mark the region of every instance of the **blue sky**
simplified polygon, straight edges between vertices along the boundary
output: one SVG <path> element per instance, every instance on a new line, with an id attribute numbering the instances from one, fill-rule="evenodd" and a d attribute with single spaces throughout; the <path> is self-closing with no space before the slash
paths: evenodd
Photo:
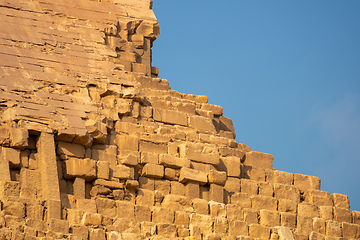
<path id="1" fill-rule="evenodd" d="M 153 52 L 153 65 L 160 68 L 160 77 L 169 80 L 171 88 L 180 92 L 209 96 L 209 103 L 224 107 L 224 115 L 233 120 L 237 135 L 237 141 L 246 144 L 256 151 L 267 152 L 274 155 L 274 168 L 288 172 L 319 176 L 322 180 L 321 189 L 331 193 L 336 192 L 349 195 L 351 209 L 360 211 L 360 16 L 360 2 L 355 0 L 339 1 L 328 0 L 300 1 L 260 1 L 254 0 L 202 1 L 184 0 L 180 1 L 154 0 L 154 11 L 160 24 L 161 34 L 154 43 Z"/>

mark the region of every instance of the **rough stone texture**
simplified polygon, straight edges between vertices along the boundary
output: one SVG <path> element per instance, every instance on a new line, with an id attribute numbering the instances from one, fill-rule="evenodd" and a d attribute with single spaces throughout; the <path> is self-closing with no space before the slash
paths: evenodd
<path id="1" fill-rule="evenodd" d="M 235 141 L 235 130 L 231 119 L 227 118 L 221 106 L 209 104 L 206 96 L 183 94 L 170 89 L 168 81 L 159 77 L 159 70 L 151 64 L 152 46 L 159 34 L 159 26 L 152 10 L 152 0 L 108 0 L 102 1 L 82 0 L 66 1 L 34 0 L 30 1 L 0 1 L 0 8 L 0 162 L 0 239 L 179 239 L 215 239 L 224 240 L 247 239 L 360 239 L 360 212 L 349 210 L 350 203 L 346 195 L 337 193 L 331 194 L 320 190 L 320 179 L 316 177 L 279 171 L 272 168 L 273 158 L 271 154 L 252 151 L 250 147 Z"/>

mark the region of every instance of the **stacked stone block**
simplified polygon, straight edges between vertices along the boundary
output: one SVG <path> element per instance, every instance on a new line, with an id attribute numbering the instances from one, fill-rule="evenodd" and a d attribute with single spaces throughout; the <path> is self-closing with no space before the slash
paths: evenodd
<path id="1" fill-rule="evenodd" d="M 316 177 L 279 171 L 272 168 L 273 155 L 254 151 L 250 147 L 235 141 L 235 131 L 231 120 L 223 115 L 223 108 L 207 103 L 207 96 L 184 94 L 171 90 L 167 80 L 157 77 L 158 69 L 151 66 L 151 46 L 158 34 L 158 25 L 148 0 L 126 1 L 83 1 L 64 1 L 3 1 L 0 5 L 0 16 L 4 23 L 0 36 L 0 160 L 0 233 L 1 239 L 174 239 L 219 239 L 224 240 L 247 239 L 360 239 L 360 211 L 350 211 L 348 197 L 339 193 L 330 194 L 320 190 L 320 179 Z M 20 25 L 20 33 L 15 26 Z"/>

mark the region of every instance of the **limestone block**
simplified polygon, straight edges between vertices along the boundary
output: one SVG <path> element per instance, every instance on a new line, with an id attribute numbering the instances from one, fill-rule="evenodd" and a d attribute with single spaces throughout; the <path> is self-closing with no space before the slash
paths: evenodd
<path id="1" fill-rule="evenodd" d="M 328 238 L 324 235 L 320 233 L 314 231 L 312 232 L 311 232 L 309 236 L 309 240 L 324 240 Z"/>
<path id="2" fill-rule="evenodd" d="M 105 231 L 102 229 L 89 229 L 89 240 L 106 240 L 106 238 Z"/>
<path id="3" fill-rule="evenodd" d="M 59 219 L 51 219 L 48 221 L 49 227 L 49 229 L 52 231 L 61 233 L 65 234 L 69 233 L 69 225 L 68 221 Z"/>
<path id="4" fill-rule="evenodd" d="M 341 232 L 340 224 L 336 221 L 327 220 L 326 223 L 326 235 L 334 237 L 341 237 L 342 233 Z"/>
<path id="5" fill-rule="evenodd" d="M 0 161 L 7 161 L 10 166 L 10 168 L 16 168 L 20 167 L 21 162 L 20 159 L 20 152 L 22 152 L 18 149 L 2 147 L 0 147 L 1 149 L 1 156 L 0 156 L 3 160 Z M 6 165 L 3 166 L 6 167 Z M 5 178 L 4 180 L 6 180 Z"/>
<path id="6" fill-rule="evenodd" d="M 226 218 L 227 214 L 226 213 L 226 206 L 225 204 L 213 201 L 209 201 L 210 216 L 214 217 L 219 217 Z"/>
<path id="7" fill-rule="evenodd" d="M 201 108 L 202 110 L 211 111 L 214 115 L 221 116 L 222 116 L 223 112 L 223 108 L 221 106 L 209 104 L 201 104 Z"/>
<path id="8" fill-rule="evenodd" d="M 295 213 L 285 212 L 281 212 L 280 215 L 280 225 L 286 227 L 292 228 L 296 228 L 296 221 L 297 217 Z"/>
<path id="9" fill-rule="evenodd" d="M 169 239 L 175 239 L 176 237 L 176 233 L 177 233 L 176 229 L 176 225 L 172 224 L 164 223 L 158 223 L 157 226 L 157 231 L 159 235 Z"/>
<path id="10" fill-rule="evenodd" d="M 206 117 L 196 115 L 193 115 L 189 116 L 189 127 L 196 129 L 200 132 L 205 133 L 216 133 L 216 130 L 214 125 L 211 119 Z"/>
<path id="11" fill-rule="evenodd" d="M 258 195 L 259 196 L 254 196 L 250 197 L 251 199 L 251 204 L 252 208 L 258 210 L 265 209 L 275 211 L 277 211 L 277 199 L 270 197 Z"/>
<path id="12" fill-rule="evenodd" d="M 5 215 L 12 215 L 20 218 L 24 218 L 25 216 L 25 207 L 23 203 L 14 201 L 4 201 L 2 204 L 2 208 L 4 216 Z"/>
<path id="13" fill-rule="evenodd" d="M 215 234 L 219 234 L 224 235 L 222 234 L 227 234 L 228 230 L 229 224 L 227 219 L 223 217 L 215 217 L 214 220 L 214 230 L 213 230 Z M 220 237 L 219 235 L 217 239 L 220 239 Z M 210 238 L 213 239 L 215 238 Z"/>
<path id="14" fill-rule="evenodd" d="M 304 216 L 312 218 L 317 217 L 319 217 L 319 208 L 316 206 L 311 204 L 305 203 L 299 203 L 298 206 L 297 211 L 298 215 Z"/>
<path id="15" fill-rule="evenodd" d="M 20 195 L 20 186 L 19 182 L 9 181 L 0 181 L 0 198 L 2 199 L 6 199 L 9 197 L 19 197 Z"/>
<path id="16" fill-rule="evenodd" d="M 207 174 L 212 170 L 216 170 L 216 169 L 213 165 L 209 164 L 207 164 L 191 161 L 191 168 L 193 168 L 193 169 L 201 171 Z"/>
<path id="17" fill-rule="evenodd" d="M 241 178 L 244 178 L 257 181 L 261 181 L 264 182 L 265 180 L 265 169 L 262 168 L 249 166 L 245 165 L 241 165 Z"/>
<path id="18" fill-rule="evenodd" d="M 269 239 L 270 237 L 270 230 L 271 228 L 261 225 L 257 224 L 250 224 L 249 227 L 249 236 L 255 238 L 265 239 Z"/>
<path id="19" fill-rule="evenodd" d="M 76 202 L 76 209 L 80 211 L 92 213 L 97 213 L 97 206 L 95 200 L 91 199 L 78 199 Z"/>
<path id="20" fill-rule="evenodd" d="M 317 232 L 318 233 L 325 234 L 325 225 L 326 221 L 325 220 L 321 218 L 316 217 L 314 218 L 313 219 L 313 231 Z"/>
<path id="21" fill-rule="evenodd" d="M 231 204 L 227 204 L 225 205 L 226 211 L 226 215 L 229 220 L 235 220 L 244 221 L 244 217 L 243 213 L 242 208 L 237 206 L 238 205 Z"/>
<path id="22" fill-rule="evenodd" d="M 147 163 L 142 170 L 142 176 L 156 178 L 162 178 L 164 175 L 164 166 L 155 164 Z"/>
<path id="23" fill-rule="evenodd" d="M 162 143 L 156 143 L 142 140 L 141 142 L 140 140 L 139 146 L 140 152 L 152 152 L 158 154 L 166 154 L 168 150 L 167 144 L 165 143 L 169 140 L 163 141 L 162 139 Z M 157 161 L 156 165 L 158 163 Z M 156 135 L 151 135 L 154 136 Z"/>
<path id="24" fill-rule="evenodd" d="M 116 216 L 116 204 L 115 200 L 104 198 L 96 198 L 95 200 L 98 212 L 98 213 L 103 215 L 104 216 L 110 217 L 112 218 Z"/>
<path id="25" fill-rule="evenodd" d="M 110 171 L 109 166 L 109 162 L 105 161 L 99 161 L 96 163 L 97 169 L 97 178 L 108 180 L 109 180 L 109 175 Z"/>
<path id="26" fill-rule="evenodd" d="M 141 152 L 140 155 L 141 155 L 140 158 L 140 163 L 143 164 L 150 163 L 154 164 L 158 164 L 159 154 L 151 152 Z"/>
<path id="27" fill-rule="evenodd" d="M 152 107 L 148 106 L 141 106 L 140 104 L 140 113 L 139 111 L 140 117 L 145 118 L 152 118 L 153 111 Z"/>
<path id="28" fill-rule="evenodd" d="M 267 182 L 274 183 L 279 183 L 287 185 L 292 185 L 294 180 L 294 175 L 295 174 L 291 173 L 280 171 L 273 169 L 265 169 L 266 179 Z"/>
<path id="29" fill-rule="evenodd" d="M 182 184 L 176 181 L 171 181 L 170 184 L 170 193 L 173 194 L 184 196 L 185 196 L 185 186 Z"/>
<path id="30" fill-rule="evenodd" d="M 210 184 L 209 196 L 209 200 L 214 201 L 219 203 L 223 203 L 224 201 L 224 189 L 221 185 L 215 184 Z"/>
<path id="31" fill-rule="evenodd" d="M 116 205 L 117 209 L 116 213 L 118 218 L 133 219 L 134 219 L 135 215 L 135 205 L 132 203 L 128 201 L 116 201 Z"/>
<path id="32" fill-rule="evenodd" d="M 24 148 L 28 147 L 28 130 L 25 128 L 11 128 L 9 132 L 10 132 L 10 146 L 16 148 L 24 149 Z"/>
<path id="33" fill-rule="evenodd" d="M 338 223 L 344 222 L 351 223 L 351 211 L 346 208 L 335 207 L 333 208 L 334 220 L 340 222 Z"/>
<path id="34" fill-rule="evenodd" d="M 171 209 L 175 211 L 190 212 L 191 212 L 194 210 L 191 203 L 190 199 L 183 196 L 182 196 L 170 194 L 165 196 L 161 205 L 162 207 Z"/>
<path id="35" fill-rule="evenodd" d="M 170 181 L 162 179 L 155 179 L 155 190 L 160 192 L 164 195 L 170 194 Z"/>
<path id="36" fill-rule="evenodd" d="M 320 218 L 327 220 L 333 220 L 333 207 L 331 206 L 319 206 L 319 210 Z"/>
<path id="37" fill-rule="evenodd" d="M 272 184 L 267 182 L 258 182 L 258 187 L 259 195 L 262 195 L 272 197 L 274 194 L 274 189 Z"/>
<path id="38" fill-rule="evenodd" d="M 309 189 L 304 192 L 304 195 L 305 201 L 318 206 L 333 206 L 333 203 L 328 192 L 322 191 L 321 190 Z"/>
<path id="39" fill-rule="evenodd" d="M 137 165 L 138 163 L 138 156 L 134 154 L 129 154 L 125 156 L 119 156 L 118 154 L 117 159 L 119 164 L 122 164 L 128 166 L 133 166 L 133 167 Z"/>
<path id="40" fill-rule="evenodd" d="M 292 200 L 286 199 L 279 199 L 278 202 L 278 211 L 281 212 L 287 212 L 296 213 L 297 211 L 297 205 L 298 203 Z"/>
<path id="41" fill-rule="evenodd" d="M 190 181 L 185 183 L 185 195 L 186 197 L 192 199 L 201 197 L 200 196 L 200 192 L 199 183 Z"/>
<path id="42" fill-rule="evenodd" d="M 71 157 L 75 157 L 84 158 L 85 156 L 85 147 L 81 145 L 77 144 L 75 144 L 59 141 L 57 145 L 57 153 L 58 155 L 63 154 Z"/>
<path id="43" fill-rule="evenodd" d="M 240 170 L 241 165 L 241 161 L 240 158 L 232 156 L 230 157 L 221 157 L 220 164 L 218 168 L 220 171 L 224 171 L 226 172 L 228 177 L 235 177 L 239 178 L 241 173 L 241 168 Z"/>
<path id="44" fill-rule="evenodd" d="M 350 205 L 348 197 L 346 195 L 337 193 L 334 193 L 330 195 L 331 200 L 332 200 L 335 207 L 339 207 L 349 209 L 350 207 Z"/>
<path id="45" fill-rule="evenodd" d="M 189 181 L 197 182 L 201 185 L 203 185 L 207 183 L 207 175 L 204 173 L 200 171 L 188 168 L 183 167 L 180 171 L 179 181 L 182 183 L 185 183 Z"/>
<path id="46" fill-rule="evenodd" d="M 277 183 L 275 183 L 273 184 L 274 190 L 274 197 L 280 199 L 287 199 L 292 200 L 296 202 L 300 202 L 300 193 L 298 189 L 299 188 L 294 187 L 294 186 Z"/>
<path id="47" fill-rule="evenodd" d="M 81 238 L 82 239 L 88 239 L 89 232 L 88 228 L 82 225 L 78 224 L 71 224 L 70 226 L 70 230 L 72 234 L 76 236 Z"/>
<path id="48" fill-rule="evenodd" d="M 251 200 L 248 194 L 244 193 L 236 193 L 231 196 L 231 204 L 233 204 L 243 208 L 251 208 Z"/>
<path id="49" fill-rule="evenodd" d="M 29 218 L 37 219 L 41 220 L 43 219 L 44 207 L 40 204 L 27 204 L 26 207 L 26 216 Z"/>
<path id="50" fill-rule="evenodd" d="M 146 221 L 149 222 L 151 221 L 151 210 L 148 206 L 136 205 L 135 206 L 135 220 L 138 222 Z"/>
<path id="51" fill-rule="evenodd" d="M 205 215 L 209 214 L 209 210 L 208 201 L 199 198 L 195 198 L 191 200 L 192 206 L 195 212 L 199 214 L 203 214 Z"/>
<path id="52" fill-rule="evenodd" d="M 184 158 L 180 158 L 176 157 L 166 154 L 159 154 L 159 164 L 160 164 L 166 167 L 175 168 L 180 168 L 185 167 L 190 168 L 190 162 L 188 159 Z"/>
<path id="53" fill-rule="evenodd" d="M 242 193 L 246 193 L 250 196 L 257 195 L 258 193 L 258 185 L 256 181 L 245 179 L 241 179 L 241 185 L 240 190 Z"/>
<path id="54" fill-rule="evenodd" d="M 302 230 L 307 234 L 308 234 L 312 231 L 313 227 L 312 219 L 314 218 L 302 215 L 297 215 L 297 228 L 301 229 Z"/>
<path id="55" fill-rule="evenodd" d="M 354 239 L 359 237 L 360 231 L 359 233 L 360 228 L 359 225 L 355 224 L 348 223 L 344 222 L 341 223 L 342 235 L 343 237 L 349 239 L 353 238 Z"/>
<path id="56" fill-rule="evenodd" d="M 85 199 L 85 179 L 81 178 L 75 178 L 73 185 L 73 189 L 74 197 L 77 199 Z"/>
<path id="57" fill-rule="evenodd" d="M 246 155 L 245 159 L 244 164 L 250 166 L 262 168 L 272 168 L 273 156 L 273 155 L 266 153 L 264 153 L 253 151 L 249 152 L 247 152 Z"/>
<path id="58" fill-rule="evenodd" d="M 299 191 L 305 191 L 311 189 L 320 190 L 320 178 L 318 177 L 305 175 L 299 174 L 294 174 L 294 186 L 295 186 L 301 190 Z"/>
<path id="59" fill-rule="evenodd" d="M 154 192 L 150 190 L 144 189 L 138 189 L 137 192 L 136 200 L 136 204 L 151 206 L 155 205 L 154 204 Z"/>
<path id="60" fill-rule="evenodd" d="M 139 147 L 139 141 L 137 137 L 133 135 L 116 135 L 115 142 L 115 143 L 120 151 L 123 150 L 138 151 Z"/>
<path id="61" fill-rule="evenodd" d="M 101 214 L 85 212 L 81 221 L 82 226 L 83 225 L 97 227 L 95 226 L 100 226 L 102 222 L 102 216 Z"/>
<path id="62" fill-rule="evenodd" d="M 239 178 L 229 177 L 228 177 L 225 183 L 224 189 L 229 192 L 240 192 L 240 184 L 241 186 L 240 180 Z M 210 174 L 209 175 L 210 177 Z"/>
<path id="63" fill-rule="evenodd" d="M 139 186 L 139 182 L 135 180 L 127 180 L 125 184 L 126 189 L 130 190 L 134 190 L 138 188 Z"/>
<path id="64" fill-rule="evenodd" d="M 36 230 L 37 231 L 41 231 L 46 232 L 48 228 L 48 225 L 42 220 L 38 219 L 34 219 L 27 217 L 26 220 L 26 225 Z"/>
<path id="65" fill-rule="evenodd" d="M 76 177 L 81 177 L 83 178 L 87 181 L 91 181 L 96 178 L 96 161 L 89 159 L 69 158 L 71 159 L 66 160 L 65 162 L 66 168 L 66 172 L 64 177 L 68 179 L 72 179 Z"/>
<path id="66" fill-rule="evenodd" d="M 213 219 L 212 217 L 208 215 L 204 215 L 195 213 L 192 213 L 190 216 L 190 225 L 198 226 L 200 229 L 200 233 L 204 235 L 212 233 Z"/>
<path id="67" fill-rule="evenodd" d="M 169 180 L 177 181 L 179 178 L 179 170 L 174 169 L 170 168 L 165 168 L 164 173 L 164 177 Z"/>
<path id="68" fill-rule="evenodd" d="M 174 222 L 175 215 L 175 211 L 170 209 L 159 207 L 152 207 L 152 222 L 157 223 L 164 223 L 173 224 Z"/>
<path id="69" fill-rule="evenodd" d="M 272 211 L 263 209 L 261 210 L 260 211 L 260 224 L 266 226 L 270 227 L 279 226 L 280 224 L 280 215 L 278 212 L 274 211 Z"/>
<path id="70" fill-rule="evenodd" d="M 352 211 L 352 223 L 357 224 L 359 224 L 360 226 L 360 211 Z"/>
<path id="71" fill-rule="evenodd" d="M 143 177 L 139 177 L 139 187 L 143 189 L 154 190 L 155 190 L 155 179 L 151 178 Z"/>
<path id="72" fill-rule="evenodd" d="M 123 165 L 116 165 L 111 167 L 112 171 L 112 176 L 116 178 L 123 179 L 130 179 L 131 177 L 131 168 L 127 166 Z"/>
<path id="73" fill-rule="evenodd" d="M 151 222 L 141 222 L 140 225 L 140 234 L 143 236 L 149 237 L 156 234 L 156 224 Z M 116 238 L 114 240 L 118 239 L 120 238 Z"/>
<path id="74" fill-rule="evenodd" d="M 181 158 L 187 158 L 193 161 L 208 164 L 210 164 L 214 166 L 218 166 L 220 162 L 219 161 L 219 155 L 218 150 L 211 145 L 202 144 L 196 143 L 185 143 L 187 144 L 183 144 L 179 145 L 180 155 Z"/>
<path id="75" fill-rule="evenodd" d="M 281 226 L 283 227 L 276 227 L 272 229 L 272 232 L 276 232 L 279 238 L 279 240 L 295 240 L 294 236 L 290 228 L 289 227 L 285 227 Z"/>
<path id="76" fill-rule="evenodd" d="M 188 116 L 186 113 L 170 110 L 158 108 L 153 108 L 153 119 L 156 121 L 171 124 L 185 126 L 189 125 L 188 124 Z"/>
<path id="77" fill-rule="evenodd" d="M 110 189 L 122 189 L 124 188 L 124 184 L 119 182 L 112 181 L 108 181 L 103 179 L 97 179 L 93 182 L 94 186 L 93 189 L 98 186 L 103 186 Z M 101 193 L 104 194 L 108 194 L 106 193 Z M 107 191 L 109 190 L 104 190 Z M 92 189 L 91 191 L 93 191 Z"/>

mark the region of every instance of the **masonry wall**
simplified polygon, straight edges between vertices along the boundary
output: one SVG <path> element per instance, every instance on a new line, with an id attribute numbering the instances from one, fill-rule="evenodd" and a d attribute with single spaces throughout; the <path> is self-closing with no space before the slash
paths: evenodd
<path id="1" fill-rule="evenodd" d="M 235 141 L 235 131 L 230 118 L 224 117 L 222 107 L 206 103 L 208 97 L 181 93 L 171 90 L 167 80 L 158 77 L 159 70 L 151 65 L 151 47 L 159 32 L 159 27 L 151 8 L 151 1 L 144 0 L 90 1 L 0 1 L 0 18 L 2 22 L 0 33 L 0 199 L 1 203 L 0 224 L 0 239 L 209 239 L 231 240 L 236 239 L 360 239 L 360 211 L 349 211 L 349 201 L 346 195 L 321 191 L 319 177 L 283 172 L 272 168 L 273 155 L 252 151 L 250 147 Z"/>

